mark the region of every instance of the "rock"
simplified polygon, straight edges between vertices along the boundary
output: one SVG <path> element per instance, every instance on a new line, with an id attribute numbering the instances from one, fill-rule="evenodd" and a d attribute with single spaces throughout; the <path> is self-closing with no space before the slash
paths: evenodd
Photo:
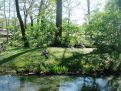
<path id="1" fill-rule="evenodd" d="M 48 50 L 44 50 L 42 53 L 45 57 L 46 58 L 48 59 L 48 54 L 49 54 Z"/>

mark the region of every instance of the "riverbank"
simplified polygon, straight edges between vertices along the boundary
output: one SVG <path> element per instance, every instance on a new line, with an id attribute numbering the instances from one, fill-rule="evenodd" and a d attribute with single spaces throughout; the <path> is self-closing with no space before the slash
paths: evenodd
<path id="1" fill-rule="evenodd" d="M 27 74 L 28 75 L 34 74 L 41 75 L 79 75 L 87 74 L 85 75 L 110 75 L 114 74 L 119 75 L 120 71 L 119 66 L 120 68 L 120 62 L 120 61 L 115 60 L 110 56 L 113 56 L 106 53 L 101 54 L 93 52 L 94 49 L 92 48 L 56 48 L 52 47 L 46 48 L 24 48 L 8 47 L 6 51 L 1 53 L 0 56 L 0 73 L 10 73 L 23 75 Z M 48 52 L 48 59 L 44 54 L 43 56 L 43 51 L 44 51 L 47 50 Z M 113 64 L 114 65 L 112 65 L 109 60 L 114 60 Z M 118 63 L 117 64 L 118 64 L 116 69 L 114 64 Z"/>

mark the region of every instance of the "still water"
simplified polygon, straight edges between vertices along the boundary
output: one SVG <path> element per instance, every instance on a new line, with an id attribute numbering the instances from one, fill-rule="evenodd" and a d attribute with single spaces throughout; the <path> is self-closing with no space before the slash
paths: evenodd
<path id="1" fill-rule="evenodd" d="M 5 75 L 3 76 L 4 75 L 0 76 L 0 91 L 121 91 L 121 78 L 111 77 L 91 78 L 93 77 L 80 77 L 64 76 L 48 76 L 44 77 L 34 76 L 17 76 Z"/>

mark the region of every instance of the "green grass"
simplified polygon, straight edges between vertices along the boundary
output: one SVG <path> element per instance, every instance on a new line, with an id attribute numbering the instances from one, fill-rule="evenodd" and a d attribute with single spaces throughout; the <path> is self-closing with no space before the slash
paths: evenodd
<path id="1" fill-rule="evenodd" d="M 42 73 L 57 74 L 74 73 L 74 74 L 78 73 L 85 74 L 87 73 L 92 74 L 98 74 L 104 72 L 104 73 L 108 71 L 109 74 L 113 72 L 117 72 L 121 71 L 120 67 L 121 63 L 120 58 L 121 60 L 121 55 L 120 55 L 113 53 L 114 54 L 106 53 L 99 53 L 95 51 L 94 50 L 93 52 L 94 48 L 57 48 L 53 47 L 45 48 L 22 48 L 12 47 L 8 47 L 6 51 L 0 53 L 0 74 L 2 69 L 2 72 L 8 71 L 12 71 L 22 73 L 22 74 L 29 73 Z M 46 49 L 47 49 L 49 53 L 49 57 L 48 59 L 41 53 Z M 111 60 L 113 61 L 110 61 Z"/>
<path id="2" fill-rule="evenodd" d="M 47 48 L 47 49 L 49 52 L 49 58 L 47 59 L 42 55 L 42 51 L 46 49 L 44 48 L 20 48 L 12 47 L 8 47 L 6 51 L 1 53 L 0 54 L 0 68 L 10 68 L 14 70 L 18 69 L 18 68 L 22 69 L 26 67 L 28 67 L 28 65 L 31 66 L 31 69 L 36 69 L 36 67 L 32 67 L 32 65 L 44 64 L 44 66 L 47 65 L 51 66 L 53 65 L 57 65 L 62 62 L 62 59 L 64 59 L 68 58 L 73 57 L 74 54 L 77 53 L 85 54 L 90 52 L 94 50 L 91 48 L 87 48 L 89 49 L 85 48 L 84 49 L 74 48 Z M 43 67 L 42 70 L 44 69 Z"/>

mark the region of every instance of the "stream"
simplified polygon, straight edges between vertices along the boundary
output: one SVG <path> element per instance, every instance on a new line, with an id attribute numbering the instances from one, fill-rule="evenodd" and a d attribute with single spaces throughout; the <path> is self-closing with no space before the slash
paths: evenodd
<path id="1" fill-rule="evenodd" d="M 81 77 L 69 76 L 42 76 L 44 77 L 40 76 L 20 76 L 4 75 L 0 75 L 0 91 L 121 91 L 121 78 L 119 77 L 102 77 L 98 78 L 88 77 L 83 77 L 79 76 Z"/>

